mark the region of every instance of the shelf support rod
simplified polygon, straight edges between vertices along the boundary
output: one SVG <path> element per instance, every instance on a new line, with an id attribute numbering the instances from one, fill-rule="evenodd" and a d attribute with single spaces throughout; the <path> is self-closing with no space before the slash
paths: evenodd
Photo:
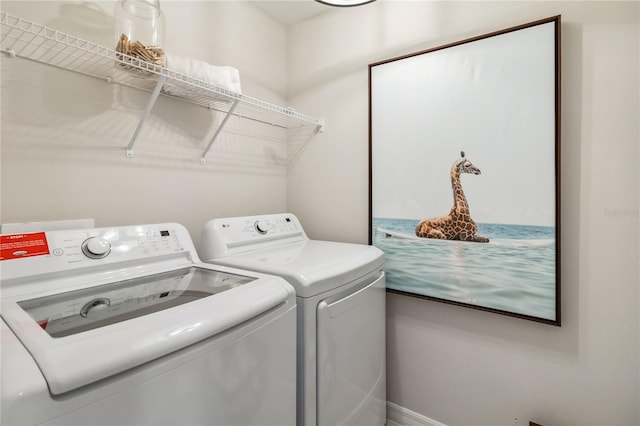
<path id="1" fill-rule="evenodd" d="M 129 143 L 126 148 L 126 157 L 131 158 L 133 157 L 133 146 L 135 143 L 139 133 L 150 113 L 154 105 L 167 78 L 167 75 L 161 75 L 158 80 L 156 86 L 153 91 L 150 99 Z"/>
<path id="2" fill-rule="evenodd" d="M 206 164 L 206 156 L 211 147 L 224 127 L 238 105 L 240 101 L 239 99 L 236 99 L 231 106 L 228 111 L 226 115 L 216 130 L 209 143 L 201 156 L 201 160 L 200 161 L 201 165 Z"/>
<path id="3" fill-rule="evenodd" d="M 312 133 L 308 136 L 299 149 L 294 155 L 292 160 L 288 164 L 287 169 L 288 173 L 301 156 L 303 152 L 306 148 L 313 137 L 319 132 L 323 132 L 324 120 L 320 120 L 320 124 L 316 125 Z"/>

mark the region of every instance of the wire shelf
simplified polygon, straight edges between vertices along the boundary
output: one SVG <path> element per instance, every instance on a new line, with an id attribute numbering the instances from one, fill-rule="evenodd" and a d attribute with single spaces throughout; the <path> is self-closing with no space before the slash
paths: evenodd
<path id="1" fill-rule="evenodd" d="M 290 108 L 276 105 L 217 86 L 165 67 L 149 63 L 114 50 L 0 11 L 1 42 L 1 51 L 10 56 L 23 58 L 102 79 L 110 82 L 151 92 L 152 98 L 127 149 L 127 155 L 132 157 L 132 147 L 141 128 L 158 95 L 167 96 L 226 114 L 289 130 L 294 129 L 308 130 L 308 141 L 324 126 L 323 120 L 300 113 Z M 205 150 L 200 161 L 205 164 L 205 157 L 218 132 Z"/>

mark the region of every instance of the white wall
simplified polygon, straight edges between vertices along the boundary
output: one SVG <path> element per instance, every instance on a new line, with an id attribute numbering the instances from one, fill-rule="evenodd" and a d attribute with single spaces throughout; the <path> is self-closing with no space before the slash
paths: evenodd
<path id="1" fill-rule="evenodd" d="M 326 117 L 326 131 L 314 139 L 289 176 L 288 208 L 301 219 L 311 237 L 365 243 L 368 239 L 368 167 L 367 64 L 554 15 L 562 14 L 562 213 L 562 328 L 398 295 L 388 295 L 388 400 L 449 425 L 506 425 L 525 424 L 530 420 L 548 425 L 640 425 L 639 278 L 639 114 L 639 2 L 447 2 L 382 0 L 360 8 L 336 10 L 297 25 L 289 30 L 289 101 L 308 113 Z"/>
<path id="2" fill-rule="evenodd" d="M 213 130 L 212 120 L 221 120 L 220 114 L 161 96 L 134 145 L 135 158 L 125 159 L 124 147 L 128 144 L 149 97 L 147 93 L 36 63 L 2 55 L 1 161 L 1 218 L 2 223 L 83 218 L 95 218 L 97 226 L 175 221 L 186 225 L 197 245 L 204 222 L 214 217 L 280 212 L 286 210 L 286 169 L 273 151 L 286 153 L 286 146 L 271 146 L 255 137 L 259 132 L 252 123 L 242 128 L 231 122 L 229 129 L 246 133 L 241 135 L 229 132 L 222 135 L 207 156 L 207 165 L 201 166 L 199 160 Z M 245 2 L 163 1 L 161 5 L 166 18 L 166 51 L 175 55 L 203 60 L 216 65 L 233 65 L 239 69 L 244 93 L 280 105 L 286 105 L 286 30 L 252 5 Z M 115 2 L 1 1 L 3 11 L 109 47 L 115 47 L 113 14 Z"/>

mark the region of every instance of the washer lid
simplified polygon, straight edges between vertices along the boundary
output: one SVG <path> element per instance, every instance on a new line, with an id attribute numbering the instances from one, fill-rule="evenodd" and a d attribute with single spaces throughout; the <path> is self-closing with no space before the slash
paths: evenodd
<path id="1" fill-rule="evenodd" d="M 384 264 L 384 253 L 375 246 L 314 240 L 306 240 L 227 257 L 209 260 L 213 263 L 237 267 L 280 276 L 286 279 L 295 289 L 297 296 L 305 298 L 314 296 L 336 288 L 362 277 Z"/>
<path id="2" fill-rule="evenodd" d="M 44 297 L 22 300 L 18 297 L 2 300 L 2 317 L 31 354 L 45 377 L 51 393 L 59 395 L 150 361 L 215 335 L 286 302 L 292 293 L 289 286 L 277 277 L 254 278 L 215 270 L 207 264 L 201 268 L 195 266 L 158 274 L 145 276 Z"/>

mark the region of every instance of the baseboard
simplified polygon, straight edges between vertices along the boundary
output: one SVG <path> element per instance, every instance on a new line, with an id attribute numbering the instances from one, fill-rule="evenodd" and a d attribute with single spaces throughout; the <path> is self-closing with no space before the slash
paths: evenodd
<path id="1" fill-rule="evenodd" d="M 444 424 L 408 409 L 387 401 L 387 426 L 446 426 Z"/>

